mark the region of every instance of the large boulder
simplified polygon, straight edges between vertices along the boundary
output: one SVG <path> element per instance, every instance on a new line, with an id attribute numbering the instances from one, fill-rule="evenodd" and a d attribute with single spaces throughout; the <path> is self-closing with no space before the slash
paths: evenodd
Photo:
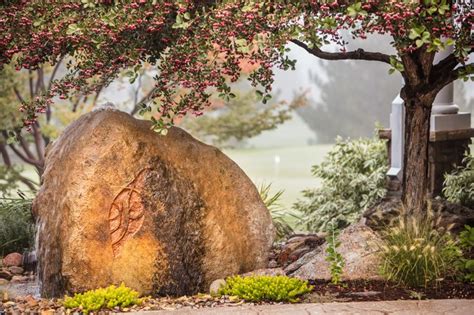
<path id="1" fill-rule="evenodd" d="M 68 127 L 47 151 L 45 167 L 40 191 L 34 202 L 34 212 L 39 219 L 39 238 L 38 259 L 42 296 L 54 296 L 101 287 L 122 282 L 143 294 L 183 295 L 206 291 L 213 280 L 265 267 L 273 239 L 274 231 L 270 215 L 252 182 L 236 164 L 217 149 L 200 142 L 179 128 L 171 128 L 165 137 L 152 131 L 150 122 L 136 119 L 125 113 L 106 109 L 84 115 Z"/>

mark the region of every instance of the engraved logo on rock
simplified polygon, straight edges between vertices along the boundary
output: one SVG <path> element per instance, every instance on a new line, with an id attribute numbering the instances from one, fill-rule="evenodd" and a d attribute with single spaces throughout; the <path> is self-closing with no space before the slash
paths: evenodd
<path id="1" fill-rule="evenodd" d="M 134 180 L 123 189 L 119 193 L 115 198 L 110 209 L 109 216 L 109 222 L 113 253 L 114 257 L 118 255 L 125 242 L 138 232 L 142 226 L 144 221 L 144 213 L 145 211 L 141 195 L 144 185 L 146 176 L 148 169 L 143 169 Z"/>

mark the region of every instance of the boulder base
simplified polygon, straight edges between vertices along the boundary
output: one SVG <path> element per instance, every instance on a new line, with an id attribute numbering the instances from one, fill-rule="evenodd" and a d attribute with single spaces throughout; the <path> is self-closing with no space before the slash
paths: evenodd
<path id="1" fill-rule="evenodd" d="M 254 185 L 239 167 L 216 148 L 201 143 L 179 128 L 171 128 L 165 137 L 150 130 L 150 122 L 135 119 L 128 114 L 112 110 L 101 110 L 84 115 L 66 129 L 59 139 L 48 149 L 42 187 L 34 203 L 34 212 L 39 218 L 39 237 L 38 260 L 42 295 L 48 297 L 92 289 L 122 282 L 143 294 L 181 295 L 207 291 L 212 281 L 232 274 L 243 273 L 265 267 L 273 239 L 274 231 L 270 215 L 262 202 Z"/>

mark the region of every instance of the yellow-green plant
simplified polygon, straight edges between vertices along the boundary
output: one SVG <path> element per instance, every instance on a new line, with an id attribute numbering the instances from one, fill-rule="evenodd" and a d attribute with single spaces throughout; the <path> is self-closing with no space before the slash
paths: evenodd
<path id="1" fill-rule="evenodd" d="M 455 276 L 456 270 L 455 266 L 461 255 L 462 254 L 448 228 L 440 226 L 440 217 L 433 213 L 429 205 L 424 217 L 418 217 L 414 215 L 408 215 L 402 210 L 399 222 L 396 226 L 384 231 L 382 248 L 381 253 L 381 273 L 388 280 L 396 282 L 403 285 L 417 287 L 422 286 L 426 287 L 431 284 L 436 283 L 448 277 Z"/>
<path id="2" fill-rule="evenodd" d="M 219 289 L 218 294 L 223 295 L 236 296 L 247 301 L 252 301 L 256 302 L 261 301 L 282 301 L 295 303 L 299 301 L 299 296 L 311 292 L 313 287 L 305 281 L 298 279 L 285 276 L 250 276 L 246 277 L 238 276 L 234 276 L 226 279 L 226 284 Z"/>
<path id="3" fill-rule="evenodd" d="M 85 314 L 103 309 L 112 309 L 117 306 L 122 308 L 134 305 L 138 305 L 142 303 L 142 299 L 139 297 L 139 293 L 127 287 L 123 283 L 117 287 L 113 285 L 106 288 L 101 288 L 74 295 L 73 297 L 67 296 L 64 299 L 63 306 L 69 309 L 80 309 Z"/>

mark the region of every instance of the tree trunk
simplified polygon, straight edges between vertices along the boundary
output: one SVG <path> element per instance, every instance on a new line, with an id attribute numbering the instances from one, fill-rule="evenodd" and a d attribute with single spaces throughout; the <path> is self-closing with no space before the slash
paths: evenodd
<path id="1" fill-rule="evenodd" d="M 428 179 L 428 150 L 430 126 L 430 118 L 432 101 L 422 101 L 419 99 L 407 99 L 405 102 L 405 149 L 403 169 L 402 201 L 405 208 L 408 213 L 420 213 L 424 211 L 426 206 Z"/>

